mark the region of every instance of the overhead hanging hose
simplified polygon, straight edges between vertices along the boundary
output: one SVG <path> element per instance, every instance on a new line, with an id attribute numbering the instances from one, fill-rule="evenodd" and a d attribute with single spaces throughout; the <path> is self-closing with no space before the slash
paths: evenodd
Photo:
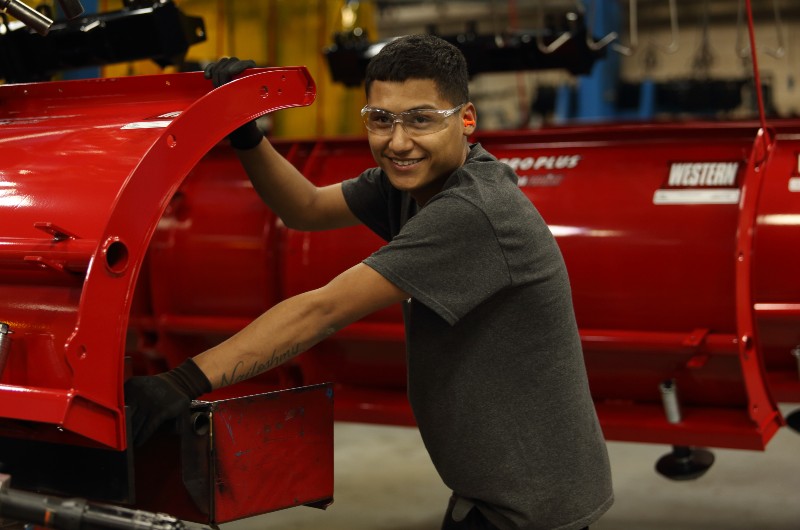
<path id="1" fill-rule="evenodd" d="M 763 98 L 763 93 L 761 83 L 755 44 L 755 35 L 753 18 L 751 0 L 746 0 L 746 7 L 751 54 L 754 78 L 755 89 L 761 126 L 764 133 L 762 136 L 764 142 L 765 154 L 770 146 L 770 140 L 767 127 L 766 117 Z"/>

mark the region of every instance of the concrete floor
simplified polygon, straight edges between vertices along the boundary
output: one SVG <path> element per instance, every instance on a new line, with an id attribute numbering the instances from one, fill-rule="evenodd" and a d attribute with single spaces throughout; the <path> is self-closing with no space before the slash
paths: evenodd
<path id="1" fill-rule="evenodd" d="M 788 429 L 782 429 L 769 444 L 765 452 L 713 449 L 717 461 L 705 475 L 696 481 L 676 482 L 665 479 L 654 471 L 655 461 L 670 450 L 669 446 L 609 442 L 615 489 L 616 503 L 603 518 L 592 526 L 594 530 L 800 530 L 800 435 Z M 345 423 L 335 425 L 335 502 L 326 511 L 305 507 L 294 508 L 222 525 L 223 530 L 438 530 L 449 493 L 436 475 L 416 429 Z M 785 405 L 785 412 L 796 410 L 799 406 Z"/>

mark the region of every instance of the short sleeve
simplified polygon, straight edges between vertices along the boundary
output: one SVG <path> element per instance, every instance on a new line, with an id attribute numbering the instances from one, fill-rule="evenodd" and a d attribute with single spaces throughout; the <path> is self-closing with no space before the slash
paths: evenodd
<path id="1" fill-rule="evenodd" d="M 388 241 L 392 238 L 389 216 L 390 191 L 382 178 L 379 169 L 373 167 L 355 178 L 343 181 L 342 190 L 347 205 L 357 218 L 384 240 Z"/>
<path id="2" fill-rule="evenodd" d="M 386 241 L 390 241 L 394 236 L 398 234 L 405 222 L 416 214 L 417 208 L 415 201 L 409 195 L 394 188 L 380 169 L 376 168 L 366 171 L 356 178 L 343 182 L 342 189 L 346 202 L 351 210 L 361 222 Z"/>

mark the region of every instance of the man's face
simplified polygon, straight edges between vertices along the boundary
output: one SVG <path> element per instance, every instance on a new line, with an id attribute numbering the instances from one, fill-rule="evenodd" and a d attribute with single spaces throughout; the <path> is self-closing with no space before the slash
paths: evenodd
<path id="1" fill-rule="evenodd" d="M 370 148 L 378 165 L 387 175 L 392 185 L 400 190 L 409 192 L 420 205 L 424 205 L 431 197 L 440 191 L 444 182 L 450 174 L 464 163 L 468 150 L 466 139 L 475 129 L 474 125 L 465 126 L 463 117 L 475 118 L 475 109 L 471 103 L 467 103 L 461 109 L 445 119 L 445 127 L 437 132 L 420 136 L 410 136 L 398 121 L 389 136 L 382 136 L 368 131 Z M 367 103 L 369 107 L 397 114 L 414 109 L 448 110 L 456 106 L 440 96 L 434 81 L 429 79 L 411 79 L 403 82 L 373 81 Z"/>

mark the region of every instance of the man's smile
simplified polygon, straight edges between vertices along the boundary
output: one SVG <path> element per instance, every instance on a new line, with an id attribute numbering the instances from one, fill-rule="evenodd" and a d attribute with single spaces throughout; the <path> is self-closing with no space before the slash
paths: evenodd
<path id="1" fill-rule="evenodd" d="M 414 165 L 422 161 L 424 158 L 406 159 L 390 158 L 390 161 L 394 164 L 401 167 L 406 167 Z"/>

